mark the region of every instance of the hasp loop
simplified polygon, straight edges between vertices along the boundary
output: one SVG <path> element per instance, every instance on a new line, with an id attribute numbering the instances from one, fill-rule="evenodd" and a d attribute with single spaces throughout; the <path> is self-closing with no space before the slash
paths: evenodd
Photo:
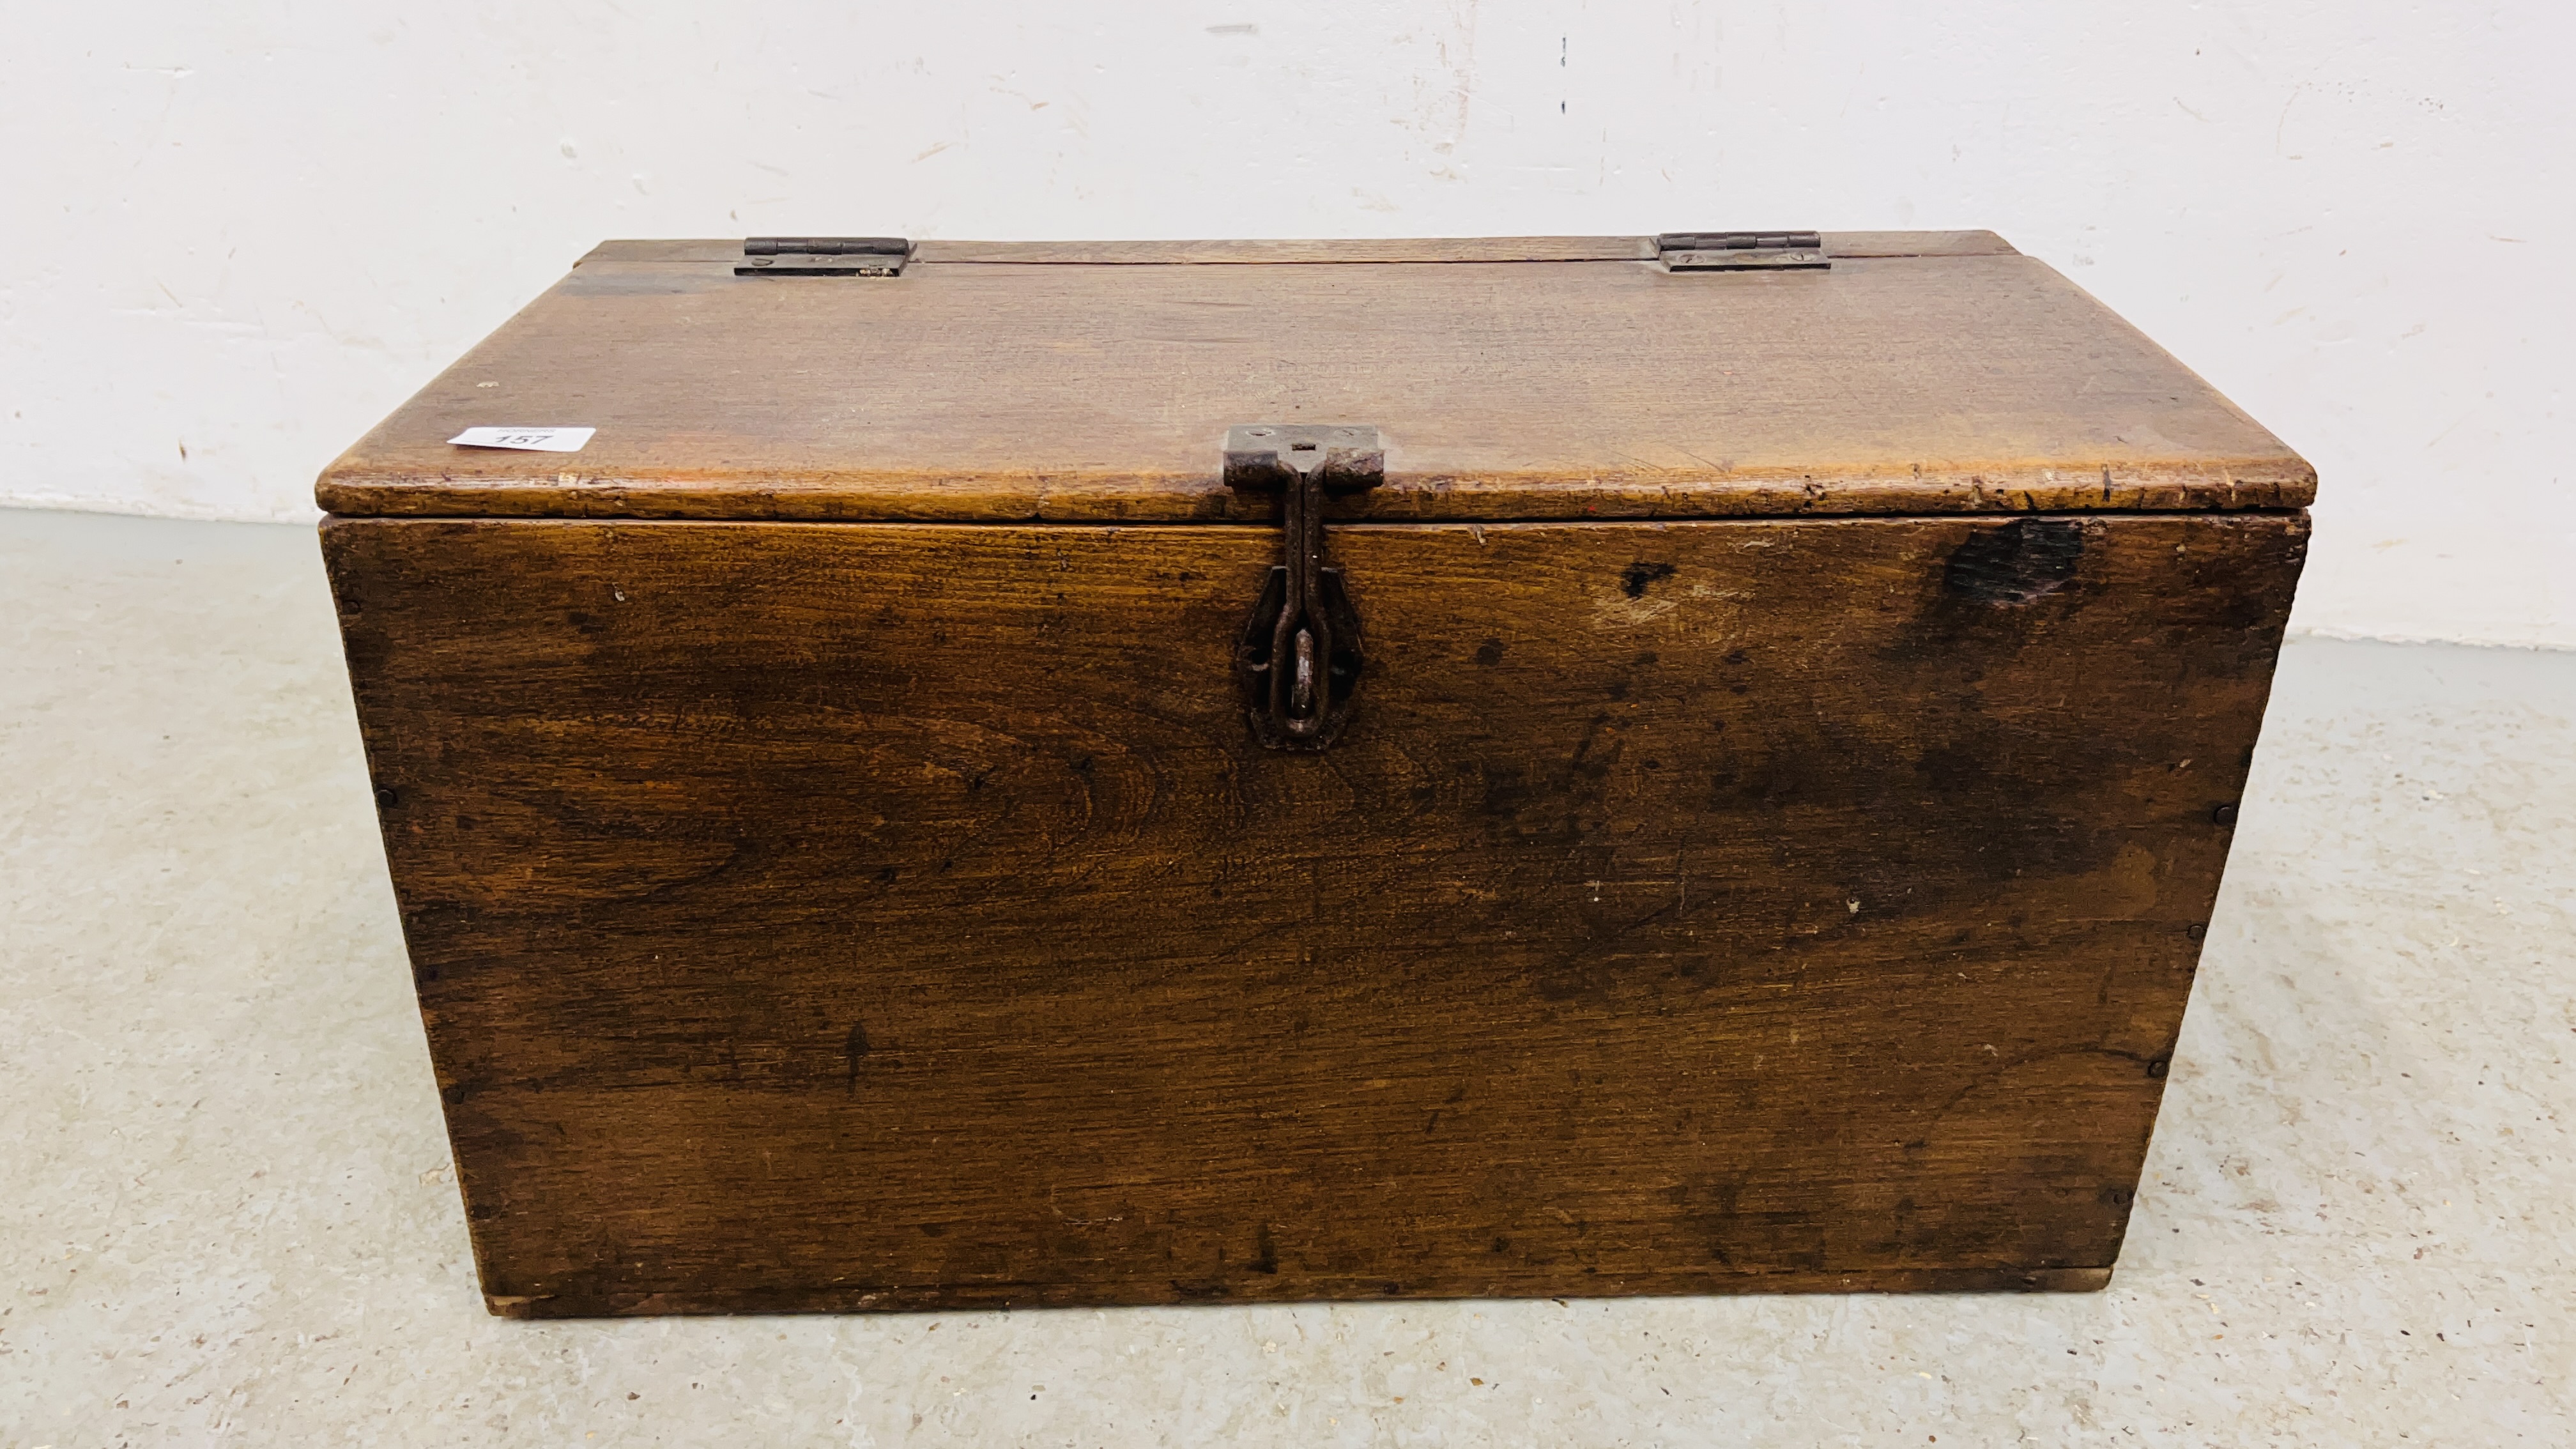
<path id="1" fill-rule="evenodd" d="M 1359 621 L 1339 570 L 1324 565 L 1323 505 L 1327 494 L 1361 491 L 1382 481 L 1385 455 L 1378 430 L 1371 426 L 1258 424 L 1230 428 L 1225 453 L 1225 482 L 1238 490 L 1282 493 L 1282 563 L 1272 569 L 1236 649 L 1236 667 L 1252 732 L 1269 749 L 1316 751 L 1328 747 L 1345 726 L 1362 667 Z"/>

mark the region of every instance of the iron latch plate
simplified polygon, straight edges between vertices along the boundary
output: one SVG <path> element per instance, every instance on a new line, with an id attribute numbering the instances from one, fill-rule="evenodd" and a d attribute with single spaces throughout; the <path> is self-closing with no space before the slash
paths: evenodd
<path id="1" fill-rule="evenodd" d="M 1302 475 L 1313 475 L 1325 492 L 1344 493 L 1373 487 L 1384 478 L 1384 448 L 1378 428 L 1362 425 L 1255 424 L 1230 427 L 1224 449 L 1224 481 L 1230 488 L 1248 491 L 1282 490 Z"/>

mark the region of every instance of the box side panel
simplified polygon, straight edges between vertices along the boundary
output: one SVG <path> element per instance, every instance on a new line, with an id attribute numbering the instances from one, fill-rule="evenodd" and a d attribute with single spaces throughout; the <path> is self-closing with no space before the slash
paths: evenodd
<path id="1" fill-rule="evenodd" d="M 1276 541 L 1249 529 L 356 521 L 325 526 L 371 768 L 487 1292 L 525 1314 L 1899 1286 L 2091 1286 L 2117 1254 L 2305 543 L 2300 515 L 1337 528 L 1331 544 L 1365 624 L 1369 663 L 1345 740 L 1319 757 L 1258 750 L 1238 712 L 1230 652 Z"/>

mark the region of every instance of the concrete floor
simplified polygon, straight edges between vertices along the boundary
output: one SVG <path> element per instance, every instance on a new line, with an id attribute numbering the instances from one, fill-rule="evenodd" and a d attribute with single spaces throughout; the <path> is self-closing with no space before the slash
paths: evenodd
<path id="1" fill-rule="evenodd" d="M 2124 1259 L 2103 1295 L 1524 1302 L 531 1324 L 486 1318 L 477 1292 L 310 531 L 0 511 L 0 1447 L 204 1444 L 1747 1444 L 2567 1444 L 2576 1441 L 2576 1074 L 2576 655 L 2310 642 L 2289 649 Z"/>

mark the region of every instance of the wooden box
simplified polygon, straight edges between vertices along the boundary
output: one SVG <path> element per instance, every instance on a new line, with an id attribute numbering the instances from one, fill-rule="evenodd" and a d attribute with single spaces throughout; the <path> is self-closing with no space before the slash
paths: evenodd
<path id="1" fill-rule="evenodd" d="M 534 1316 L 1401 1297 L 2100 1287 L 2118 1255 L 2304 552 L 2313 470 L 2210 387 L 2055 272 L 1984 232 L 1312 243 L 609 242 L 326 471 L 323 536 L 387 849 L 485 1291 L 495 1312 Z M 592 427 L 578 452 L 458 447 L 463 428 Z"/>

